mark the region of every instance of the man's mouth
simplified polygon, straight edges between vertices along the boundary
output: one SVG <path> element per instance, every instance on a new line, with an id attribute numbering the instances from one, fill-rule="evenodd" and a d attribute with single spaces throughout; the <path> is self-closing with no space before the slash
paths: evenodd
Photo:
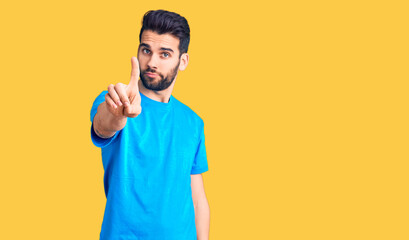
<path id="1" fill-rule="evenodd" d="M 147 75 L 149 77 L 153 78 L 157 76 L 157 74 L 149 72 L 146 72 L 145 75 Z"/>

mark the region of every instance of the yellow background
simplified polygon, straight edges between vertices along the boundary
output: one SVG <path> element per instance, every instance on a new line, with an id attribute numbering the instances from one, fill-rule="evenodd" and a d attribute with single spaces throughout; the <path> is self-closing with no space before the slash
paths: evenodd
<path id="1" fill-rule="evenodd" d="M 106 201 L 103 188 L 103 171 L 100 151 L 90 140 L 90 108 L 95 97 L 111 83 L 128 83 L 131 69 L 130 58 L 136 54 L 141 20 L 144 13 L 151 9 L 165 9 L 179 13 L 187 18 L 191 27 L 190 62 L 187 69 L 179 74 L 173 95 L 196 111 L 204 119 L 209 171 L 203 175 L 211 212 L 210 239 L 409 239 L 408 176 L 408 79 L 408 5 L 401 1 L 164 1 L 42 1 L 3 2 L 0 8 L 1 36 L 1 95 L 0 239 L 98 239 Z"/>

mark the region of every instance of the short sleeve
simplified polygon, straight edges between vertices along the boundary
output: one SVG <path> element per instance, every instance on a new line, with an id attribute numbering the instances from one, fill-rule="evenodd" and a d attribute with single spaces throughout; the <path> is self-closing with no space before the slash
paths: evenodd
<path id="1" fill-rule="evenodd" d="M 116 138 L 120 131 L 117 131 L 114 136 L 111 137 L 106 139 L 100 137 L 95 133 L 93 125 L 93 120 L 97 112 L 98 107 L 101 103 L 105 101 L 105 96 L 108 92 L 109 91 L 104 91 L 100 94 L 99 94 L 93 103 L 91 110 L 90 116 L 91 118 L 91 139 L 94 145 L 101 148 L 108 146 L 112 141 Z"/>
<path id="2" fill-rule="evenodd" d="M 194 161 L 192 166 L 191 173 L 192 174 L 199 174 L 208 171 L 207 155 L 206 152 L 205 141 L 204 128 L 203 121 L 201 125 L 202 126 L 201 129 L 200 138 Z"/>

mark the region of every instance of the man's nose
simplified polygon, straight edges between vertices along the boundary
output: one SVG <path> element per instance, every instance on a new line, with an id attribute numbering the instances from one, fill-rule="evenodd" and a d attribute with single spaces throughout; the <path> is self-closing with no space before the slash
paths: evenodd
<path id="1" fill-rule="evenodd" d="M 158 65 L 158 56 L 156 54 L 152 54 L 147 64 L 148 64 L 148 67 L 152 69 L 157 69 Z"/>

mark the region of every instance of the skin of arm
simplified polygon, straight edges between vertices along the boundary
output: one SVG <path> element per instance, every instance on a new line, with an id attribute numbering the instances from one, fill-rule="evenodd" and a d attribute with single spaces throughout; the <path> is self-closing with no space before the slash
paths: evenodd
<path id="1" fill-rule="evenodd" d="M 210 210 L 206 195 L 205 195 L 203 179 L 202 174 L 191 174 L 191 183 L 192 195 L 194 207 L 195 215 L 195 219 L 197 234 L 197 240 L 209 240 L 210 216 Z"/>
<path id="2" fill-rule="evenodd" d="M 107 138 L 111 137 L 118 131 L 125 127 L 127 121 L 127 117 L 125 116 L 119 116 L 119 117 L 112 114 L 107 108 L 106 102 L 104 100 L 98 107 L 97 112 L 93 120 L 93 124 L 95 133 L 100 137 L 103 138 Z"/>

